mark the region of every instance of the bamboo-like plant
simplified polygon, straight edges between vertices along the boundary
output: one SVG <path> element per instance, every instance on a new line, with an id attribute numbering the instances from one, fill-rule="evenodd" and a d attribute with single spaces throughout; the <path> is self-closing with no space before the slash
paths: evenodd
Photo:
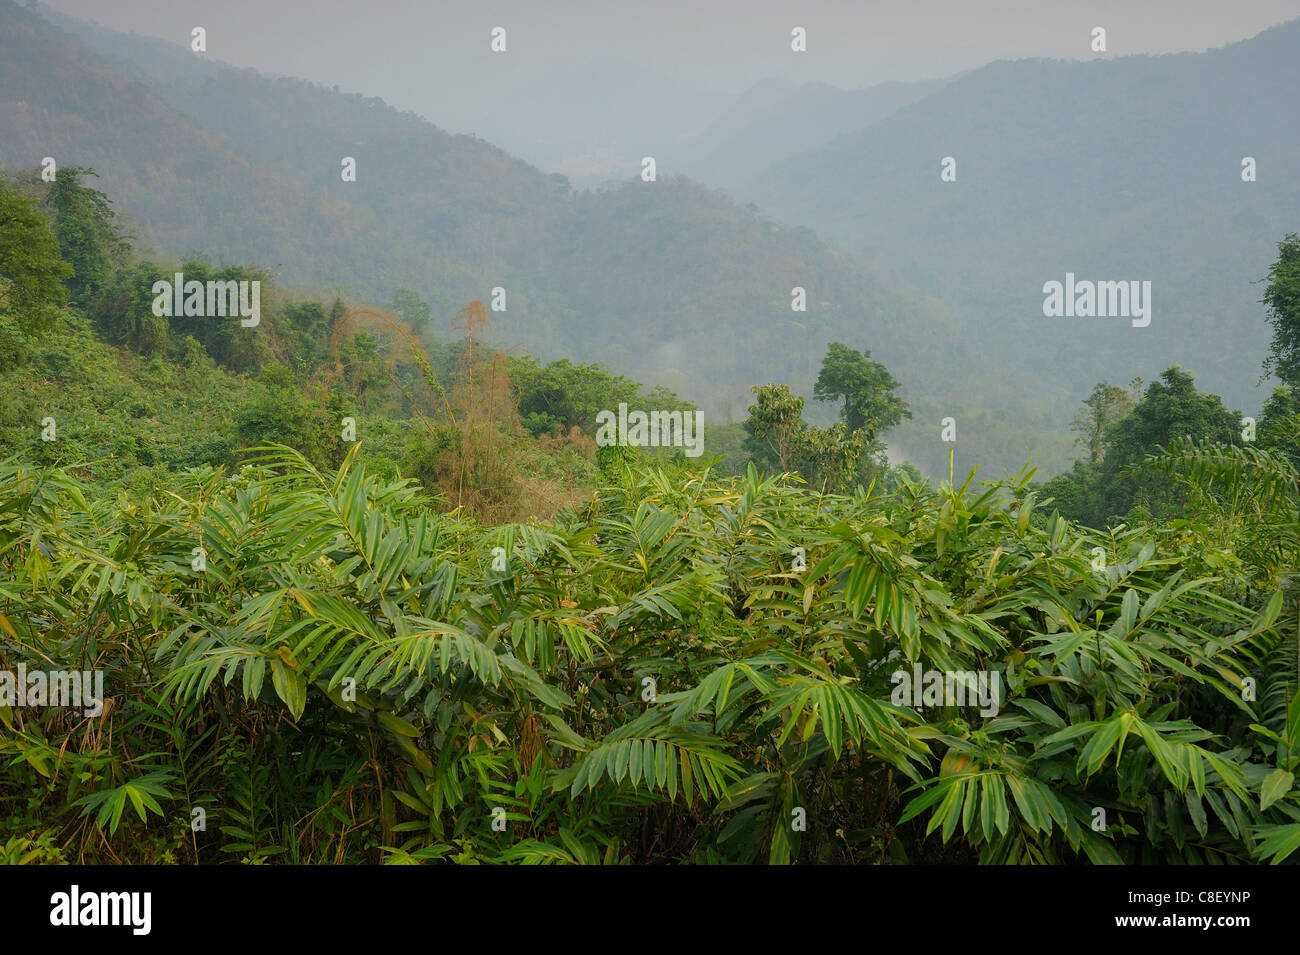
<path id="1" fill-rule="evenodd" d="M 1059 519 L 1022 476 L 990 484 L 906 484 L 894 494 L 825 495 L 758 472 L 721 480 L 708 469 L 641 467 L 552 521 L 485 527 L 459 512 L 443 513 L 412 484 L 368 475 L 355 445 L 336 472 L 322 472 L 291 448 L 262 448 L 237 476 L 192 470 L 164 491 L 100 498 L 60 470 L 0 467 L 0 668 L 102 668 L 108 697 L 101 717 L 50 707 L 0 707 L 0 844 L 6 857 L 96 861 L 511 862 L 1280 862 L 1300 844 L 1300 798 L 1291 788 L 1300 747 L 1293 641 L 1278 631 L 1285 598 L 1270 573 L 1296 554 L 1290 538 L 1261 549 L 1251 534 L 1200 535 L 1187 525 L 1124 528 L 1102 536 Z M 897 696 L 898 672 L 997 674 L 994 707 Z"/>

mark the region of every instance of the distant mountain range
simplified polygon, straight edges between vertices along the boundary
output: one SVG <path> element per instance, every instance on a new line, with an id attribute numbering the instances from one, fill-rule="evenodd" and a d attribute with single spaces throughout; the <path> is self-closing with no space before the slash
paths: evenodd
<path id="1" fill-rule="evenodd" d="M 1300 129 L 1294 106 L 1300 86 L 1300 19 L 1210 52 L 1081 62 L 1041 61 L 997 62 L 953 80 L 935 93 L 849 135 L 769 167 L 737 190 L 779 217 L 813 227 L 826 239 L 893 269 L 951 306 L 964 339 L 1059 406 L 1075 403 L 1090 383 L 1103 378 L 1122 385 L 1138 374 L 1150 381 L 1163 367 L 1180 362 L 1197 376 L 1198 384 L 1242 409 L 1257 408 L 1265 392 L 1257 386 L 1268 337 L 1259 282 L 1276 256 L 1276 243 L 1288 232 L 1300 230 Z M 1064 280 L 1068 271 L 1081 280 L 1149 280 L 1152 284 L 1153 322 L 1140 329 L 1121 319 L 1045 318 L 1043 283 Z M 940 181 L 943 157 L 956 159 L 956 182 Z M 1241 179 L 1246 156 L 1257 163 L 1257 181 Z"/>

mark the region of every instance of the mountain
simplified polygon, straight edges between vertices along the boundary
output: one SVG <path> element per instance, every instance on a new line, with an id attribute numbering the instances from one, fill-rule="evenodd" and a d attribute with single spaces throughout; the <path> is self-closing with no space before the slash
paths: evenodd
<path id="1" fill-rule="evenodd" d="M 575 185 L 594 186 L 635 174 L 644 155 L 654 154 L 666 170 L 686 152 L 686 132 L 704 129 L 728 101 L 728 96 L 647 64 L 598 58 L 555 64 L 538 51 L 524 46 L 494 63 L 491 84 L 476 83 L 471 96 L 451 88 L 426 97 L 437 104 L 439 125 L 483 138 L 538 167 L 567 176 Z M 158 86 L 170 102 L 183 100 L 193 83 L 229 69 L 213 59 L 196 56 L 185 48 L 154 37 L 118 33 L 40 5 L 41 15 L 76 38 L 115 68 Z"/>
<path id="2" fill-rule="evenodd" d="M 507 311 L 492 313 L 494 339 L 546 359 L 598 360 L 617 373 L 672 388 L 702 406 L 711 421 L 744 419 L 752 385 L 778 380 L 808 395 L 830 340 L 869 349 L 896 374 L 917 407 L 978 410 L 989 393 L 1009 389 L 995 367 L 970 358 L 941 305 L 903 293 L 867 263 L 829 248 L 807 229 L 790 228 L 743 208 L 724 194 L 679 177 L 628 181 L 604 190 L 578 191 L 474 136 L 455 135 L 374 99 L 202 60 L 191 76 L 184 68 L 188 51 L 143 38 L 116 36 L 109 60 L 8 0 L 0 0 L 0 163 L 13 168 L 33 167 L 45 156 L 98 170 L 100 188 L 141 224 L 143 237 L 171 254 L 204 253 L 217 263 L 251 261 L 277 269 L 278 281 L 306 290 L 340 290 L 356 302 L 381 304 L 403 286 L 432 302 L 438 334 L 461 305 L 505 288 Z M 1019 430 L 1012 446 L 980 458 L 988 466 L 1018 468 L 1036 448 L 1034 430 Z M 935 418 L 927 441 L 913 441 L 913 459 L 938 471 L 946 453 Z M 956 373 L 981 375 L 991 390 L 951 394 Z M 349 155 L 357 160 L 357 182 L 343 182 L 339 163 Z M 808 311 L 791 312 L 791 289 L 808 289 Z M 808 417 L 826 421 L 833 409 L 813 403 Z M 968 460 L 981 450 L 977 441 L 962 450 Z"/>
<path id="3" fill-rule="evenodd" d="M 704 128 L 726 101 L 725 96 L 672 74 L 634 62 L 597 60 L 547 68 L 520 76 L 517 86 L 505 94 L 488 98 L 476 112 L 474 128 L 490 140 L 546 170 L 565 174 L 576 186 L 594 186 L 638 173 L 642 157 L 652 155 L 663 170 L 682 169 L 679 159 L 687 152 L 689 133 Z"/>
<path id="4" fill-rule="evenodd" d="M 961 337 L 973 348 L 992 355 L 1036 395 L 1065 415 L 1100 378 L 1121 385 L 1179 362 L 1195 373 L 1200 384 L 1251 415 L 1267 392 L 1256 384 L 1268 337 L 1258 283 L 1276 256 L 1276 242 L 1300 226 L 1300 126 L 1277 111 L 1300 87 L 1300 19 L 1210 52 L 1079 62 L 1031 60 L 990 63 L 874 124 L 803 155 L 774 164 L 740 191 L 772 214 L 816 228 L 823 237 L 891 268 L 951 305 Z M 1151 281 L 1152 323 L 1140 329 L 1124 318 L 1045 318 L 1043 284 L 1065 280 L 1068 271 L 1081 280 Z M 957 159 L 956 182 L 939 178 L 943 156 Z M 1258 180 L 1242 181 L 1244 156 L 1257 160 Z"/>
<path id="5" fill-rule="evenodd" d="M 362 276 L 379 267 L 382 260 L 363 244 L 366 223 L 357 223 L 344 204 L 317 193 L 286 170 L 252 160 L 244 148 L 159 98 L 141 81 L 116 70 L 88 52 L 77 41 L 12 3 L 0 1 L 0 165 L 31 168 L 49 155 L 61 166 L 91 166 L 100 173 L 100 187 L 142 227 L 143 238 L 179 255 L 199 249 L 219 260 L 241 258 L 275 266 L 285 261 L 284 210 L 292 209 L 295 224 L 313 233 L 322 254 L 353 258 L 353 267 L 330 284 L 348 285 L 348 275 Z"/>
<path id="6" fill-rule="evenodd" d="M 682 167 L 691 177 L 725 188 L 750 179 L 772 164 L 826 144 L 841 135 L 856 132 L 929 95 L 947 83 L 947 79 L 908 83 L 886 83 L 859 90 L 845 90 L 820 82 L 797 83 L 783 78 L 769 78 L 756 84 L 740 96 L 706 131 L 692 140 Z"/>

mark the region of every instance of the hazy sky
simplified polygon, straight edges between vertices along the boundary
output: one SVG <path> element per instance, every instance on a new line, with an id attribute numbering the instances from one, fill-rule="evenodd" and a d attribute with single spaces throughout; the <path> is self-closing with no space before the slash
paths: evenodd
<path id="1" fill-rule="evenodd" d="M 1038 56 L 1078 58 L 1088 56 L 1088 31 L 1095 25 L 1107 27 L 1111 55 L 1202 50 L 1252 36 L 1261 30 L 1300 15 L 1299 0 L 1117 0 L 1083 3 L 1048 0 L 931 0 L 771 2 L 767 0 L 640 0 L 634 3 L 609 0 L 424 0 L 49 0 L 54 8 L 107 26 L 186 42 L 192 25 L 208 29 L 211 56 L 227 62 L 356 88 L 403 105 L 417 96 L 422 77 L 455 78 L 451 65 L 485 64 L 490 27 L 507 28 L 511 58 L 528 59 L 555 69 L 574 60 L 606 59 L 668 69 L 691 80 L 736 92 L 768 74 L 815 79 L 848 86 L 950 74 L 997 58 Z M 808 29 L 809 51 L 801 56 L 789 51 L 790 28 L 797 25 Z"/>

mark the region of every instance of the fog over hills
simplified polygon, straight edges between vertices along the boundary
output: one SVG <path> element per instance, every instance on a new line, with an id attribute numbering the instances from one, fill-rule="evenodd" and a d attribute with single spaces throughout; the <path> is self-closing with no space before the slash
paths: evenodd
<path id="1" fill-rule="evenodd" d="M 773 163 L 809 151 L 847 133 L 856 132 L 929 95 L 946 84 L 946 79 L 906 83 L 885 83 L 863 89 L 844 90 L 822 82 L 796 83 L 784 78 L 769 78 L 748 89 L 706 130 L 691 141 L 683 165 L 689 174 L 706 182 L 725 187 L 745 182 Z"/>
<path id="2" fill-rule="evenodd" d="M 638 178 L 601 191 L 574 191 L 562 176 L 548 175 L 476 137 L 452 134 L 373 99 L 251 71 L 211 67 L 186 76 L 177 59 L 191 54 L 148 39 L 83 29 L 83 36 L 98 36 L 114 66 L 28 11 L 0 2 L 4 103 L 0 108 L 0 162 L 11 168 L 32 167 L 45 155 L 97 169 L 104 190 L 143 226 L 151 243 L 175 254 L 203 253 L 218 261 L 251 261 L 276 267 L 281 281 L 302 287 L 341 291 L 361 301 L 383 304 L 398 287 L 409 287 L 434 304 L 438 329 L 466 302 L 505 287 L 508 309 L 492 317 L 496 339 L 548 359 L 596 360 L 651 384 L 665 384 L 704 407 L 713 420 L 740 420 L 752 398 L 748 386 L 772 380 L 808 394 L 828 342 L 839 339 L 873 351 L 924 401 L 925 369 L 937 359 L 955 368 L 963 359 L 954 339 L 941 334 L 946 318 L 943 308 L 902 294 L 868 265 L 822 245 L 810 231 L 790 228 L 743 208 L 720 192 L 668 174 L 649 184 Z M 342 156 L 358 158 L 357 182 L 343 182 L 338 171 Z M 808 288 L 808 312 L 791 312 L 791 289 Z M 809 414 L 829 418 L 833 410 L 812 404 Z"/>
<path id="3" fill-rule="evenodd" d="M 998 354 L 1007 367 L 1038 370 L 1038 388 L 1076 396 L 1097 376 L 1093 354 L 1105 354 L 1112 382 L 1156 373 L 1160 364 L 1182 363 L 1234 407 L 1256 407 L 1261 399 L 1257 358 L 1268 339 L 1257 286 L 1283 234 L 1296 228 L 1300 194 L 1300 125 L 1278 115 L 1275 103 L 1289 99 L 1300 81 L 1299 19 L 1212 52 L 1082 62 L 1027 60 L 991 64 L 853 134 L 775 165 L 754 178 L 742 192 L 778 216 L 814 227 L 825 238 L 898 270 L 951 306 L 965 335 Z M 1149 328 L 1134 328 L 1122 319 L 1045 319 L 1042 286 L 1069 273 L 1091 280 L 1150 280 L 1154 312 Z M 956 182 L 941 182 L 942 158 L 956 159 Z M 1257 180 L 1243 183 L 1243 158 L 1255 159 Z"/>
<path id="4" fill-rule="evenodd" d="M 753 383 L 783 381 L 807 397 L 828 341 L 870 349 L 900 380 L 917 416 L 889 436 L 893 451 L 936 473 L 946 470 L 947 446 L 936 439 L 940 417 L 964 420 L 959 461 L 1015 471 L 1031 455 L 1048 475 L 1066 467 L 1073 453 L 1067 423 L 1097 377 L 1123 384 L 1180 362 L 1209 390 L 1250 414 L 1266 392 L 1256 382 L 1266 334 L 1256 286 L 1280 237 L 1294 225 L 1300 133 L 1268 107 L 1300 80 L 1296 21 L 1215 52 L 1078 61 L 1001 61 L 945 79 L 845 89 L 817 81 L 767 80 L 736 97 L 702 95 L 684 118 L 670 104 L 691 98 L 689 82 L 663 85 L 655 68 L 631 64 L 601 96 L 608 151 L 591 153 L 581 175 L 596 181 L 626 166 L 617 182 L 588 191 L 477 136 L 455 134 L 370 96 L 221 64 L 159 39 L 115 32 L 47 10 L 48 20 L 0 0 L 0 163 L 29 169 L 47 155 L 98 169 L 102 187 L 161 251 L 272 266 L 282 282 L 380 304 L 404 286 L 432 302 L 439 329 L 461 304 L 504 287 L 509 309 L 492 317 L 497 340 L 544 357 L 596 361 L 699 402 L 713 419 L 743 419 Z M 1069 272 L 1081 279 L 1151 281 L 1153 319 L 1145 329 L 1120 318 L 1046 318 L 1042 288 Z M 574 162 L 575 133 L 540 121 L 517 142 L 553 137 L 556 165 Z M 654 184 L 637 178 L 638 132 L 664 146 Z M 599 69 L 581 64 L 554 69 L 575 90 L 600 82 Z M 346 155 L 358 159 L 357 182 L 342 182 L 338 167 Z M 1258 159 L 1259 181 L 1241 182 L 1241 159 Z M 789 308 L 794 286 L 808 289 L 807 313 Z M 940 181 L 942 158 L 956 159 L 956 182 Z M 809 401 L 809 419 L 828 421 L 833 410 Z M 1113 355 L 1099 375 L 1096 352 Z"/>

